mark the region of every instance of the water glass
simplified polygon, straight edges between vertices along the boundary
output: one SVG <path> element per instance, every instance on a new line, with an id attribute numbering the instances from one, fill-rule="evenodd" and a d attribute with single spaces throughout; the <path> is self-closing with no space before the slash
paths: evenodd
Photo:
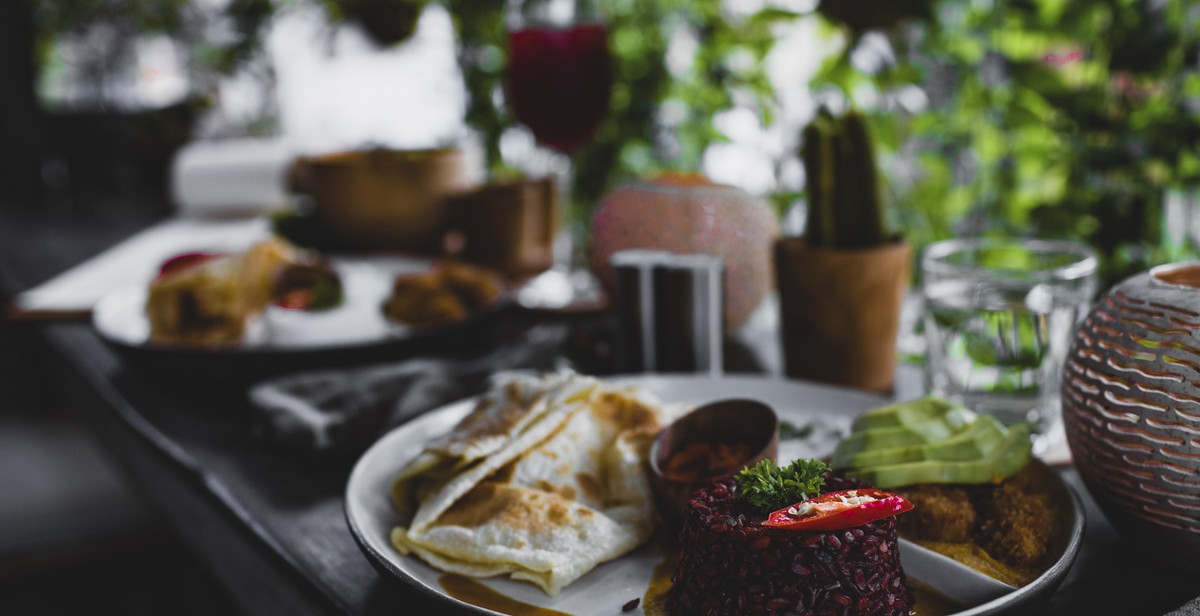
<path id="1" fill-rule="evenodd" d="M 1063 364 L 1076 324 L 1085 313 L 1096 290 L 1097 257 L 1089 248 L 1073 242 L 1010 238 L 953 239 L 928 246 L 922 256 L 922 293 L 925 304 L 924 330 L 928 342 L 925 369 L 926 387 L 932 393 L 960 402 L 977 411 L 992 414 L 1005 423 L 1030 422 L 1038 434 L 1053 431 L 1061 419 L 1059 392 Z"/>

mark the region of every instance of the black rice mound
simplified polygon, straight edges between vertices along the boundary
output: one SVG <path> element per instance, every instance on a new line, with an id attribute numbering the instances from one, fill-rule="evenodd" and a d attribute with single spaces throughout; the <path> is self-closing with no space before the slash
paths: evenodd
<path id="1" fill-rule="evenodd" d="M 680 560 L 667 601 L 669 613 L 679 616 L 758 615 L 908 615 L 916 603 L 913 590 L 900 566 L 894 515 L 859 527 L 831 532 L 801 531 L 762 527 L 767 515 L 758 514 L 736 498 L 737 485 L 732 477 L 718 480 L 694 493 L 689 501 L 680 538 Z M 862 482 L 830 476 L 826 480 L 823 492 L 869 487 Z"/>

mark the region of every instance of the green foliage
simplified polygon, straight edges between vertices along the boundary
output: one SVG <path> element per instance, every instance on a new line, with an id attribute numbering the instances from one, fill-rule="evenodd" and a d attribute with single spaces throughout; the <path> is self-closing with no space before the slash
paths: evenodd
<path id="1" fill-rule="evenodd" d="M 502 99 L 507 42 L 503 25 L 504 0 L 446 0 L 447 7 L 452 15 L 460 42 L 458 56 L 468 95 L 466 123 L 481 133 L 489 166 L 495 169 L 501 162 L 499 144 L 501 134 L 512 122 L 508 110 L 497 102 Z"/>
<path id="2" fill-rule="evenodd" d="M 746 16 L 729 16 L 718 0 L 608 0 L 601 2 L 614 61 L 614 80 L 609 114 L 590 144 L 575 155 L 574 194 L 577 220 L 587 220 L 591 210 L 615 183 L 664 171 L 698 171 L 707 145 L 725 139 L 713 125 L 713 117 L 742 99 L 750 100 L 764 123 L 771 123 L 776 100 L 763 61 L 775 44 L 778 25 L 800 16 L 795 13 L 769 6 Z M 494 0 L 445 0 L 456 21 L 463 51 L 460 58 L 469 95 L 468 124 L 482 135 L 493 172 L 505 167 L 498 148 L 500 135 L 514 123 L 503 101 L 503 75 L 506 52 L 501 3 Z M 681 34 L 697 41 L 696 52 L 686 67 L 674 74 L 668 69 L 667 52 L 672 39 Z"/>
<path id="3" fill-rule="evenodd" d="M 609 116 L 598 130 L 592 142 L 575 156 L 574 205 L 580 210 L 573 213 L 577 221 L 588 221 L 592 209 L 617 178 L 626 178 L 661 169 L 661 165 L 655 154 L 655 141 L 657 112 L 668 90 L 670 78 L 663 60 L 667 47 L 666 33 L 655 25 L 663 23 L 678 0 L 611 0 L 607 17 L 610 46 L 614 61 L 614 77 Z"/>
<path id="4" fill-rule="evenodd" d="M 713 125 L 713 117 L 744 99 L 753 105 L 765 125 L 771 122 L 776 104 L 764 61 L 776 42 L 777 26 L 800 15 L 769 5 L 748 15 L 729 16 L 720 0 L 605 0 L 600 3 L 614 61 L 614 81 L 609 114 L 588 146 L 576 153 L 573 191 L 576 221 L 588 220 L 591 210 L 615 183 L 664 171 L 698 171 L 708 144 L 726 139 Z M 515 122 L 504 100 L 504 79 L 507 51 L 503 0 L 430 0 L 442 2 L 451 14 L 459 41 L 458 57 L 468 95 L 466 123 L 482 136 L 488 168 L 494 173 L 505 173 L 506 166 L 499 149 L 500 138 Z M 362 8 L 380 5 L 423 6 L 425 0 L 320 0 L 333 21 L 361 21 Z M 681 33 L 697 41 L 696 52 L 687 66 L 673 74 L 668 68 L 667 55 L 671 40 Z M 664 107 L 679 113 L 663 114 Z"/>
<path id="5" fill-rule="evenodd" d="M 824 475 L 829 472 L 829 467 L 820 460 L 808 458 L 797 460 L 785 467 L 777 467 L 772 460 L 762 460 L 755 465 L 741 470 L 735 476 L 738 486 L 738 498 L 746 502 L 758 511 L 764 513 L 772 511 L 807 500 L 818 495 L 824 483 Z"/>
<path id="6" fill-rule="evenodd" d="M 910 23 L 887 34 L 899 54 L 898 62 L 874 75 L 856 73 L 840 58 L 828 63 L 813 85 L 836 86 L 851 94 L 865 84 L 891 102 L 873 110 L 877 120 L 890 121 L 900 134 L 899 147 L 888 152 L 894 160 L 916 165 L 915 181 L 901 183 L 895 195 L 905 229 L 917 245 L 958 235 L 1013 234 L 1084 240 L 1100 252 L 1104 282 L 1110 283 L 1168 257 L 1160 239 L 1160 205 L 1165 189 L 1195 186 L 1200 177 L 1200 110 L 1197 106 L 1200 16 L 1190 3 L 1135 0 L 990 0 L 972 2 L 942 2 L 933 20 Z M 891 95 L 912 84 L 929 95 L 928 107 L 906 114 Z"/>
<path id="7" fill-rule="evenodd" d="M 810 85 L 822 96 L 832 88 L 866 111 L 882 167 L 890 171 L 884 198 L 895 205 L 896 223 L 916 246 L 953 236 L 1014 234 L 1085 240 L 1100 252 L 1105 283 L 1182 253 L 1162 243 L 1160 204 L 1165 190 L 1196 191 L 1200 176 L 1200 5 L 1180 0 L 821 0 L 817 11 L 827 19 L 826 32 L 845 40 L 844 51 L 828 59 Z M 600 4 L 609 27 L 615 74 L 610 113 L 590 146 L 575 154 L 575 192 L 580 221 L 614 183 L 663 171 L 698 171 L 707 146 L 727 139 L 712 122 L 719 113 L 737 107 L 751 107 L 765 127 L 774 123 L 778 104 L 764 64 L 783 26 L 801 16 L 768 1 L 752 12 L 731 13 L 721 0 L 604 0 Z M 305 1 L 321 4 L 334 21 L 361 21 L 381 41 L 403 40 L 427 2 L 442 2 L 451 12 L 460 42 L 458 53 L 469 98 L 466 120 L 481 135 L 492 171 L 504 168 L 498 145 L 503 132 L 514 125 L 503 96 L 506 47 L 503 0 L 232 0 L 225 12 L 235 36 L 216 42 L 207 39 L 190 0 L 24 0 L 31 2 L 44 58 L 48 41 L 104 22 L 117 32 L 117 43 L 126 44 L 141 33 L 164 33 L 189 43 L 194 65 L 230 72 L 256 51 L 262 28 L 283 5 Z M 897 56 L 870 75 L 856 68 L 850 54 L 869 31 L 883 31 Z M 669 48 L 681 40 L 693 42 L 694 53 L 669 62 Z M 796 196 L 783 192 L 772 196 L 781 212 Z"/>
<path id="8" fill-rule="evenodd" d="M 574 194 L 577 220 L 586 220 L 599 199 L 618 182 L 666 171 L 698 171 L 708 145 L 726 139 L 713 125 L 714 116 L 737 105 L 753 107 L 764 124 L 772 123 L 777 102 L 763 62 L 775 44 L 779 26 L 800 15 L 769 4 L 751 13 L 730 15 L 721 0 L 603 0 L 600 4 L 614 58 L 614 84 L 609 114 L 590 145 L 575 154 Z M 189 42 L 198 63 L 225 73 L 233 70 L 258 48 L 262 29 L 274 12 L 288 5 L 306 1 L 322 6 L 331 22 L 358 22 L 377 43 L 390 44 L 408 39 L 421 11 L 430 2 L 441 2 L 451 14 L 459 41 L 458 56 L 468 96 L 466 123 L 480 134 L 489 168 L 500 174 L 507 168 L 498 150 L 501 135 L 515 124 L 503 98 L 507 40 L 504 24 L 505 0 L 233 0 L 225 11 L 236 36 L 217 45 L 201 37 L 190 0 L 35 0 L 44 40 L 101 23 L 118 24 L 129 40 L 141 32 L 160 32 Z M 696 41 L 695 53 L 685 66 L 668 69 L 667 52 L 672 40 L 680 36 Z"/>
<path id="9" fill-rule="evenodd" d="M 231 27 L 231 35 L 216 43 L 208 36 L 206 15 L 189 0 L 28 0 L 31 4 L 37 35 L 37 53 L 44 64 L 54 42 L 63 35 L 78 35 L 95 26 L 102 25 L 112 34 L 109 47 L 95 52 L 114 60 L 127 51 L 126 47 L 139 35 L 162 34 L 184 41 L 192 48 L 192 62 L 199 68 L 225 72 L 231 72 L 258 51 L 261 31 L 277 9 L 274 0 L 231 0 L 223 12 Z"/>

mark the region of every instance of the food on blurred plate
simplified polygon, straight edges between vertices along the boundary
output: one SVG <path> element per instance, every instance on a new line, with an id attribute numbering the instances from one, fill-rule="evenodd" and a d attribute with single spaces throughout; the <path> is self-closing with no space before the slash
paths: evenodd
<path id="1" fill-rule="evenodd" d="M 915 604 L 915 595 L 900 564 L 895 515 L 913 508 L 903 497 L 871 488 L 863 482 L 829 475 L 827 467 L 818 460 L 802 459 L 780 469 L 767 459 L 698 490 L 689 502 L 680 541 L 680 559 L 665 606 L 670 614 L 854 614 L 909 615 Z"/>
<path id="2" fill-rule="evenodd" d="M 503 288 L 500 280 L 495 274 L 487 270 L 467 265 L 447 262 L 420 273 L 400 275 L 395 280 L 392 293 L 384 305 L 384 313 L 391 320 L 417 328 L 429 328 L 447 325 L 461 320 L 472 313 L 490 305 L 499 298 Z"/>
<path id="3" fill-rule="evenodd" d="M 151 328 L 151 341 L 181 344 L 220 344 L 241 341 L 248 319 L 262 311 L 274 299 L 278 275 L 288 266 L 299 263 L 302 257 L 297 250 L 281 240 L 273 239 L 258 243 L 243 253 L 223 255 L 192 253 L 181 255 L 167 261 L 150 285 L 145 309 Z"/>
<path id="4" fill-rule="evenodd" d="M 1004 426 L 989 415 L 979 415 L 943 399 L 927 398 L 869 410 L 854 421 L 851 435 L 838 445 L 831 464 L 836 470 L 906 496 L 917 508 L 900 520 L 900 534 L 1001 581 L 1018 586 L 1026 584 L 1042 573 L 1062 550 L 1069 507 L 1045 466 L 1031 463 L 1028 425 Z"/>
<path id="5" fill-rule="evenodd" d="M 341 278 L 325 260 L 312 259 L 307 262 L 290 264 L 279 273 L 275 286 L 273 305 L 286 309 L 309 311 L 326 311 L 343 303 L 343 287 Z"/>
<path id="6" fill-rule="evenodd" d="M 334 345 L 351 345 L 377 341 L 387 335 L 387 327 L 378 316 L 378 301 L 365 301 L 373 289 L 363 283 L 364 273 L 375 279 L 374 270 L 368 266 L 340 264 L 336 272 L 326 260 L 313 260 L 312 262 L 290 265 L 280 273 L 276 286 L 275 298 L 261 314 L 261 338 L 274 348 L 310 348 Z M 255 338 L 255 334 L 247 334 L 247 339 Z M 376 297 L 382 298 L 382 289 Z M 386 283 L 380 275 L 380 282 Z"/>
<path id="7" fill-rule="evenodd" d="M 392 499 L 398 511 L 411 519 L 391 534 L 392 545 L 403 554 L 413 553 L 432 566 L 451 573 L 477 577 L 503 575 L 532 582 L 551 596 L 599 564 L 628 552 L 649 538 L 655 525 L 651 490 L 645 470 L 647 451 L 664 418 L 656 402 L 604 385 L 595 379 L 567 372 L 541 377 L 517 377 L 485 394 L 472 411 L 450 433 L 432 442 L 402 470 L 393 487 Z"/>

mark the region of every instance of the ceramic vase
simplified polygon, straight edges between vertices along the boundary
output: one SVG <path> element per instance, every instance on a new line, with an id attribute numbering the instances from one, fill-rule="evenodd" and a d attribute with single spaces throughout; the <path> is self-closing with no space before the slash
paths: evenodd
<path id="1" fill-rule="evenodd" d="M 1108 292 L 1080 326 L 1065 365 L 1062 398 L 1065 429 L 1076 467 L 1092 495 L 1117 529 L 1157 556 L 1200 571 L 1200 263 L 1163 266 L 1128 279 Z"/>

